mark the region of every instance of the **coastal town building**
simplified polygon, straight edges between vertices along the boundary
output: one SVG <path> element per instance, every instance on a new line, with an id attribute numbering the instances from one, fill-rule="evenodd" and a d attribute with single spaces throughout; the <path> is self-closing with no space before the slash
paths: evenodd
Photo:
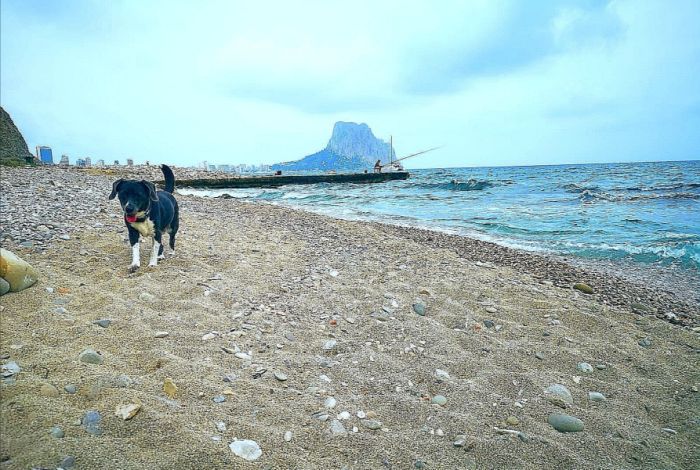
<path id="1" fill-rule="evenodd" d="M 105 163 L 103 159 L 99 159 L 95 164 L 95 165 L 100 167 L 105 165 Z"/>
<path id="2" fill-rule="evenodd" d="M 79 158 L 77 160 L 76 158 L 75 166 L 80 167 L 85 167 L 86 165 L 85 159 Z"/>
<path id="3" fill-rule="evenodd" d="M 65 154 L 64 153 L 61 157 L 59 164 L 61 166 L 68 166 L 69 164 L 69 156 Z"/>
<path id="4" fill-rule="evenodd" d="M 114 164 L 114 166 L 118 166 L 120 165 L 119 160 L 114 160 L 113 166 Z"/>
<path id="5" fill-rule="evenodd" d="M 54 163 L 53 160 L 52 151 L 51 147 L 47 146 L 36 146 L 36 157 L 41 163 L 50 165 Z"/>
<path id="6" fill-rule="evenodd" d="M 127 159 L 126 161 L 126 165 L 129 166 L 133 166 L 134 164 L 133 159 Z"/>

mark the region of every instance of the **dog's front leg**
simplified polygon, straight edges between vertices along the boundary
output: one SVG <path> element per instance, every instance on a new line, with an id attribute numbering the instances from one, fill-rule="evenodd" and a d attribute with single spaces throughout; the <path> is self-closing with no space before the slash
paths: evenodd
<path id="1" fill-rule="evenodd" d="M 157 266 L 158 257 L 161 246 L 162 233 L 158 232 L 154 236 L 153 241 L 153 245 L 150 258 L 149 267 L 153 267 Z"/>
<path id="2" fill-rule="evenodd" d="M 129 239 L 132 249 L 132 262 L 129 269 L 129 272 L 134 272 L 139 269 L 140 265 L 140 253 L 139 232 L 130 226 L 128 227 Z"/>

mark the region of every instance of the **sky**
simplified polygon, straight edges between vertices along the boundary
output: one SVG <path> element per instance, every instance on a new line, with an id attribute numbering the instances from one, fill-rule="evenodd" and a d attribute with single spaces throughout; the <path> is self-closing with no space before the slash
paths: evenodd
<path id="1" fill-rule="evenodd" d="M 163 163 L 187 166 L 206 160 L 211 164 L 268 163 L 295 160 L 325 148 L 335 121 L 367 122 L 376 136 L 388 141 L 392 134 L 398 157 L 439 145 L 439 150 L 405 161 L 407 168 L 521 165 L 699 159 L 700 151 L 700 0 L 610 0 L 339 1 L 135 0 L 2 0 L 0 7 L 0 102 L 13 118 L 33 151 L 35 145 L 51 145 L 56 161 L 62 153 L 77 158 Z"/>

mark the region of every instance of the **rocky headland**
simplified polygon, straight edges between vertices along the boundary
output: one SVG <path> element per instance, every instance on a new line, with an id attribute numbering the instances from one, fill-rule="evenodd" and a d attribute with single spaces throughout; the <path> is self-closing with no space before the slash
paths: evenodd
<path id="1" fill-rule="evenodd" d="M 272 165 L 272 170 L 295 171 L 327 171 L 332 170 L 359 171 L 372 169 L 376 161 L 380 160 L 384 163 L 389 161 L 390 144 L 375 137 L 368 125 L 364 123 L 360 124 L 340 121 L 335 123 L 331 137 L 326 147 L 322 150 L 296 161 Z M 391 157 L 395 158 L 395 152 L 391 148 Z"/>

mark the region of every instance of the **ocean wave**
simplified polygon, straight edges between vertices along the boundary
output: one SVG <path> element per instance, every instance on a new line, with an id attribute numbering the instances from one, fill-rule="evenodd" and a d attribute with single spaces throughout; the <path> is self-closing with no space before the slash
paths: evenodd
<path id="1" fill-rule="evenodd" d="M 425 189 L 434 189 L 454 191 L 477 191 L 487 189 L 496 185 L 492 181 L 486 180 L 469 179 L 464 181 L 453 180 L 449 182 L 429 183 L 421 183 L 413 186 Z"/>
<path id="2" fill-rule="evenodd" d="M 674 183 L 676 184 L 671 184 L 652 186 L 643 186 L 643 185 L 620 188 L 613 188 L 614 191 L 646 192 L 657 191 L 691 190 L 700 189 L 700 183 Z"/>
<path id="3" fill-rule="evenodd" d="M 559 186 L 567 192 L 574 193 L 591 193 L 599 191 L 601 189 L 597 186 L 587 186 L 580 184 L 574 183 L 564 184 L 566 185 Z"/>
<path id="4" fill-rule="evenodd" d="M 563 248 L 571 250 L 580 255 L 588 257 L 608 257 L 612 258 L 631 257 L 637 260 L 646 262 L 673 261 L 692 266 L 698 267 L 700 260 L 700 244 L 693 242 L 685 242 L 671 243 L 660 245 L 653 245 L 641 246 L 629 243 L 602 243 L 594 244 L 569 242 L 559 245 Z"/>
<path id="5" fill-rule="evenodd" d="M 585 190 L 579 194 L 578 199 L 582 202 L 604 201 L 611 202 L 641 201 L 648 200 L 675 199 L 689 199 L 696 200 L 700 199 L 700 193 L 690 193 L 686 192 L 680 193 L 655 193 L 647 194 L 625 195 L 615 195 L 608 193 Z"/>

